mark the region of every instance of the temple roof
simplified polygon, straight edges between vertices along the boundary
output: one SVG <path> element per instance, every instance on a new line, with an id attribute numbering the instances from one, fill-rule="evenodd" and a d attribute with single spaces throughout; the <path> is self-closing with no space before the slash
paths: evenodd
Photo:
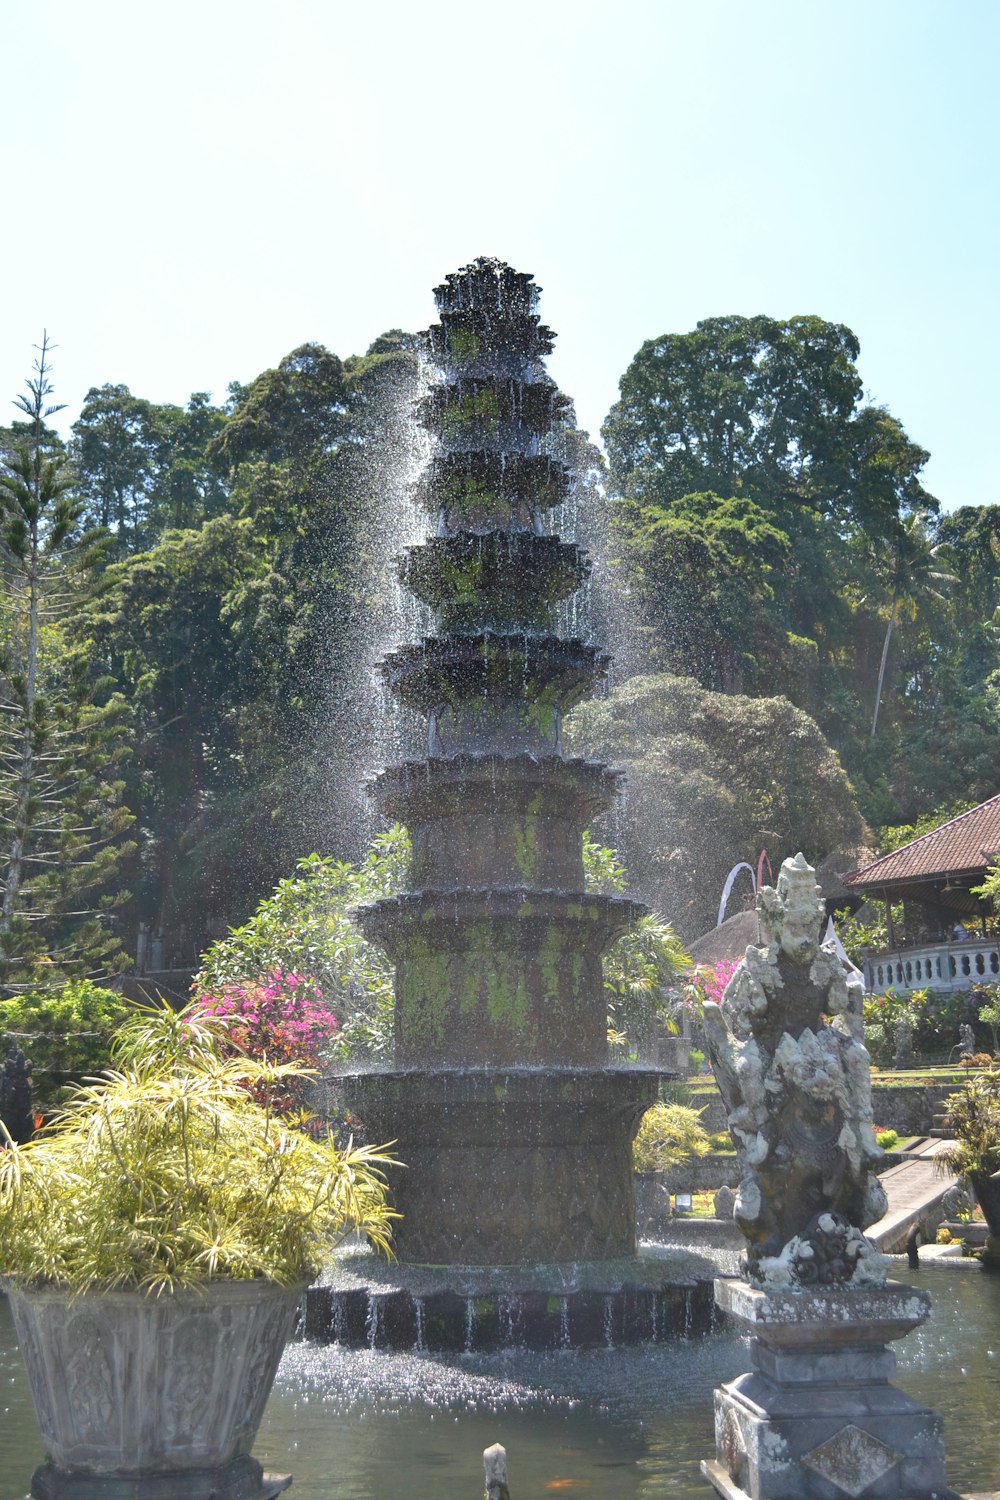
<path id="1" fill-rule="evenodd" d="M 996 795 L 896 850 L 877 859 L 862 869 L 843 875 L 844 884 L 854 890 L 869 890 L 960 876 L 981 877 L 1000 852 L 1000 795 Z"/>

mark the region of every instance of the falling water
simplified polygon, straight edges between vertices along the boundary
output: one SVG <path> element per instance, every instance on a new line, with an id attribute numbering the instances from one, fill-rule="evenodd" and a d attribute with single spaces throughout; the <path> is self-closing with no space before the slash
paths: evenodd
<path id="1" fill-rule="evenodd" d="M 331 1303 L 331 1334 L 333 1342 L 339 1344 L 345 1341 L 346 1328 L 345 1313 L 342 1299 L 334 1296 Z"/>
<path id="2" fill-rule="evenodd" d="M 509 1348 L 515 1344 L 515 1328 L 514 1301 L 512 1297 L 503 1296 L 499 1300 L 498 1308 L 502 1343 Z"/>
<path id="3" fill-rule="evenodd" d="M 566 1349 L 571 1347 L 569 1312 L 569 1302 L 566 1296 L 561 1299 L 559 1344 L 561 1348 Z"/>
<path id="4" fill-rule="evenodd" d="M 380 1330 L 381 1308 L 381 1301 L 373 1296 L 369 1301 L 366 1316 L 366 1331 L 368 1347 L 373 1351 L 376 1347 Z"/>
<path id="5" fill-rule="evenodd" d="M 430 629 L 430 614 L 399 581 L 396 562 L 403 549 L 422 538 L 428 521 L 415 500 L 415 484 L 426 463 L 430 448 L 428 433 L 412 419 L 411 405 L 425 393 L 430 378 L 422 358 L 411 391 L 395 388 L 384 395 L 378 422 L 386 440 L 366 444 L 361 458 L 357 502 L 360 514 L 371 516 L 365 540 L 369 562 L 368 587 L 380 606 L 365 613 L 362 638 L 357 642 L 357 666 L 342 709 L 344 722 L 333 725 L 335 749 L 357 762 L 343 773 L 344 784 L 357 787 L 358 853 L 375 830 L 375 819 L 360 790 L 370 774 L 388 762 L 412 754 L 421 746 L 424 724 L 392 696 L 375 668 L 390 646 L 402 641 L 417 641 Z"/>

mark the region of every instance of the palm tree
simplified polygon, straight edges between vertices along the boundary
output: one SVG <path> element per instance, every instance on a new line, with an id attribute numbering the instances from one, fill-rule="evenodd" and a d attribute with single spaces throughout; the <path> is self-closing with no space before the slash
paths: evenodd
<path id="1" fill-rule="evenodd" d="M 875 738 L 890 643 L 900 607 L 906 603 L 914 616 L 922 599 L 942 599 L 945 593 L 938 585 L 947 585 L 955 581 L 954 575 L 933 566 L 942 548 L 931 544 L 927 528 L 927 512 L 918 510 L 899 523 L 889 547 L 889 573 L 887 581 L 889 590 L 889 612 L 880 663 L 870 737 Z"/>

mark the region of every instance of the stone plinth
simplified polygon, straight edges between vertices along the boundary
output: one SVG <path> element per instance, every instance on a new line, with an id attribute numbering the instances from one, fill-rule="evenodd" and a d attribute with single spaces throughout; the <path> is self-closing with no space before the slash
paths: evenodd
<path id="1" fill-rule="evenodd" d="M 887 1344 L 918 1327 L 930 1315 L 930 1294 L 898 1283 L 854 1289 L 817 1286 L 807 1291 L 759 1290 L 740 1280 L 716 1282 L 716 1304 L 752 1335 L 750 1371 L 715 1392 L 716 1461 L 702 1464 L 702 1471 L 726 1500 L 840 1500 L 863 1496 L 868 1500 L 957 1500 L 946 1484 L 941 1417 L 889 1384 L 897 1360 Z"/>

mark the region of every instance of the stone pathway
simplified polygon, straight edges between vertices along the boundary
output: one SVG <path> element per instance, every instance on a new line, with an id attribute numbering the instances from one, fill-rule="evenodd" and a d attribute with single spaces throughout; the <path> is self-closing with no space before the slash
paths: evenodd
<path id="1" fill-rule="evenodd" d="M 923 1221 L 956 1180 L 953 1175 L 939 1170 L 935 1158 L 953 1142 L 941 1139 L 926 1138 L 907 1154 L 907 1159 L 882 1174 L 880 1179 L 888 1194 L 889 1208 L 885 1216 L 866 1231 L 867 1237 L 871 1239 L 886 1253 L 905 1252 L 907 1239 L 914 1225 Z"/>

